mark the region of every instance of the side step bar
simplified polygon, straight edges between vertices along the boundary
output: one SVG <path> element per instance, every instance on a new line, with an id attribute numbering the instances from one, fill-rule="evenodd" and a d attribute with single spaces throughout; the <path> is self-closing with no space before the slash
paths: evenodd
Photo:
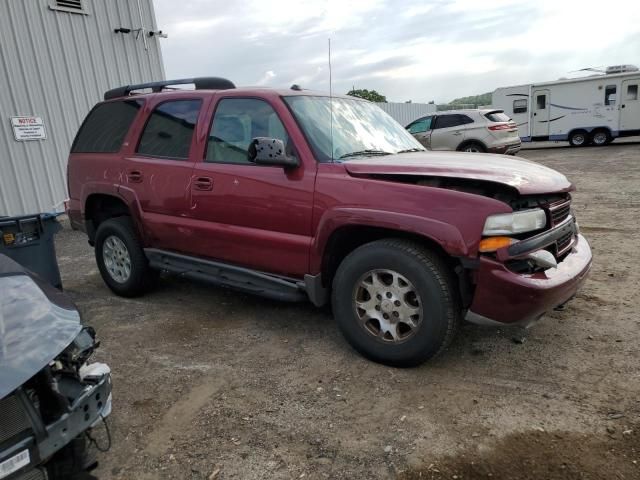
<path id="1" fill-rule="evenodd" d="M 284 301 L 303 301 L 308 300 L 305 282 L 271 275 L 261 272 L 215 261 L 203 259 L 162 250 L 149 248 L 144 250 L 151 267 L 158 270 L 164 270 L 174 274 L 216 285 L 221 285 L 269 298 Z"/>

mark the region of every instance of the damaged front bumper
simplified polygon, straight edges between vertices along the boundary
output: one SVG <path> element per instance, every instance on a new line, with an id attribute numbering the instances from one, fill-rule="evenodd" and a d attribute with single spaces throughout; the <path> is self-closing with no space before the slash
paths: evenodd
<path id="1" fill-rule="evenodd" d="M 26 428 L 0 443 L 0 479 L 5 480 L 21 479 L 26 473 L 33 472 L 28 478 L 47 478 L 43 470 L 38 468 L 81 434 L 103 421 L 111 413 L 111 376 L 107 365 L 95 363 L 86 365 L 82 380 L 76 382 L 72 385 L 67 385 L 65 393 L 73 395 L 67 409 L 55 420 L 45 424 L 32 400 L 25 390 L 21 387 L 1 401 L 1 405 L 10 407 L 0 413 L 5 417 L 2 421 L 13 426 L 22 422 Z M 15 418 L 7 418 L 11 414 Z"/>
<path id="2" fill-rule="evenodd" d="M 481 257 L 476 276 L 476 285 L 472 302 L 466 316 L 467 320 L 477 324 L 494 325 L 510 324 L 526 326 L 534 322 L 547 312 L 565 303 L 574 297 L 585 281 L 592 264 L 592 254 L 588 242 L 582 235 L 578 234 L 574 219 L 570 217 L 567 221 L 555 228 L 542 234 L 518 242 L 497 252 L 496 258 L 485 256 Z M 505 262 L 510 259 L 529 258 L 535 261 L 534 255 L 568 233 L 575 235 L 569 251 L 556 266 L 532 273 L 518 273 L 508 268 Z"/>

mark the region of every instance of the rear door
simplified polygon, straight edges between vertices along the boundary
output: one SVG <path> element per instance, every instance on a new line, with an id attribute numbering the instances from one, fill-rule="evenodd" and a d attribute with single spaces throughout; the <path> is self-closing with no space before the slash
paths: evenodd
<path id="1" fill-rule="evenodd" d="M 429 150 L 431 147 L 431 129 L 434 116 L 428 116 L 416 120 L 406 127 L 409 132 L 425 147 Z"/>
<path id="2" fill-rule="evenodd" d="M 437 116 L 433 128 L 431 135 L 431 150 L 456 150 L 465 138 L 465 126 L 473 123 L 473 120 L 466 115 L 462 114 L 443 114 Z"/>
<path id="3" fill-rule="evenodd" d="M 532 97 L 533 116 L 532 135 L 533 137 L 542 136 L 549 136 L 550 106 L 550 91 L 546 89 L 533 90 Z"/>
<path id="4" fill-rule="evenodd" d="M 138 133 L 136 145 L 130 145 L 130 152 L 125 157 L 123 165 L 123 179 L 120 189 L 121 193 L 138 204 L 138 209 L 143 218 L 144 232 L 148 242 L 152 247 L 180 251 L 188 251 L 188 241 L 182 228 L 186 219 L 189 207 L 189 196 L 194 154 L 199 148 L 194 134 L 199 116 L 206 110 L 203 106 L 206 100 L 201 96 L 166 99 L 159 95 L 154 102 L 148 102 L 146 121 Z"/>
<path id="5" fill-rule="evenodd" d="M 623 81 L 622 83 L 620 107 L 620 126 L 619 130 L 623 131 L 628 130 L 635 130 L 640 129 L 640 99 L 639 95 L 640 83 L 640 77 Z"/>
<path id="6" fill-rule="evenodd" d="M 230 95 L 218 100 L 214 111 L 205 152 L 194 168 L 189 213 L 195 220 L 193 224 L 194 239 L 192 243 L 193 253 L 258 270 L 300 278 L 308 271 L 314 186 L 317 167 L 314 160 L 305 162 L 294 145 L 291 132 L 298 128 L 280 98 L 270 100 Z M 280 166 L 256 165 L 248 160 L 248 147 L 255 136 L 282 139 L 289 155 L 298 157 L 300 166 L 286 169 Z"/>

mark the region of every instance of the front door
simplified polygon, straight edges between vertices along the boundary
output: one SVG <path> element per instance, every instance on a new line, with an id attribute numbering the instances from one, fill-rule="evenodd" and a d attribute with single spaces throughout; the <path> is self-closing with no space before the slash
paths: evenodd
<path id="1" fill-rule="evenodd" d="M 229 97 L 220 99 L 215 107 L 204 159 L 196 163 L 191 190 L 191 215 L 195 220 L 193 227 L 198 240 L 193 243 L 193 247 L 199 255 L 259 270 L 300 278 L 308 271 L 314 184 L 316 172 L 315 163 L 307 165 L 301 160 L 299 167 L 288 169 L 278 166 L 257 165 L 248 161 L 248 149 L 253 137 L 277 138 L 284 141 L 289 155 L 299 155 L 286 129 L 294 126 L 285 127 L 273 106 L 264 100 L 252 98 Z"/>
<path id="2" fill-rule="evenodd" d="M 532 137 L 544 136 L 549 136 L 550 106 L 550 91 L 547 89 L 533 91 L 532 98 L 532 109 L 533 113 L 532 126 Z"/>
<path id="3" fill-rule="evenodd" d="M 640 77 L 623 81 L 620 96 L 620 126 L 619 130 L 623 131 L 640 129 L 640 99 L 639 95 L 640 83 Z"/>

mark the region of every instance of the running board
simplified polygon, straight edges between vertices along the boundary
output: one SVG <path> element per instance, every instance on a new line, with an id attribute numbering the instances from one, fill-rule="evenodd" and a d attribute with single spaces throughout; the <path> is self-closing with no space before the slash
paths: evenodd
<path id="1" fill-rule="evenodd" d="M 284 301 L 304 301 L 308 299 L 304 282 L 271 275 L 262 272 L 215 261 L 180 254 L 163 250 L 149 248 L 144 250 L 149 262 L 150 268 L 167 271 L 173 274 L 217 285 L 226 286 L 268 298 Z"/>

